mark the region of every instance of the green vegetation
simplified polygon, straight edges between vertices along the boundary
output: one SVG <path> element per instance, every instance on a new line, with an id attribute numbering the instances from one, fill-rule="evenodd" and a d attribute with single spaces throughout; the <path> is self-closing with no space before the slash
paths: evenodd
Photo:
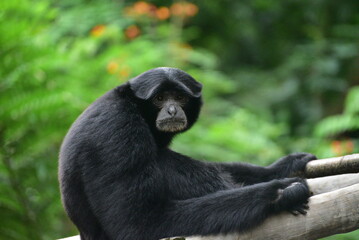
<path id="1" fill-rule="evenodd" d="M 359 6 L 356 0 L 338 1 L 277 1 L 252 0 L 234 1 L 197 1 L 191 2 L 157 0 L 152 2 L 85 0 L 6 0 L 0 2 L 0 227 L 0 239 L 16 240 L 29 239 L 54 239 L 76 234 L 76 230 L 68 220 L 61 205 L 57 179 L 57 158 L 59 146 L 71 123 L 91 102 L 108 90 L 149 69 L 160 66 L 178 67 L 188 72 L 204 85 L 205 104 L 198 124 L 173 142 L 173 148 L 191 156 L 212 161 L 247 161 L 258 164 L 267 164 L 285 154 L 297 151 L 313 152 L 321 158 L 359 152 L 359 70 L 358 66 Z M 334 239 L 359 239 L 357 231 Z"/>

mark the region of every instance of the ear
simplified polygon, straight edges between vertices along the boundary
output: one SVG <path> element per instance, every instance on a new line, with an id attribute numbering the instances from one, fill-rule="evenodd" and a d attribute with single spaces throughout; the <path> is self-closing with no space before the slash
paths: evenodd
<path id="1" fill-rule="evenodd" d="M 202 85 L 191 77 L 190 75 L 181 70 L 174 68 L 170 68 L 165 67 L 161 68 L 157 68 L 149 70 L 134 78 L 129 81 L 130 87 L 136 97 L 145 100 L 149 99 L 155 95 L 158 92 L 162 90 L 172 89 L 176 89 L 184 92 L 192 97 L 199 98 L 201 94 Z"/>

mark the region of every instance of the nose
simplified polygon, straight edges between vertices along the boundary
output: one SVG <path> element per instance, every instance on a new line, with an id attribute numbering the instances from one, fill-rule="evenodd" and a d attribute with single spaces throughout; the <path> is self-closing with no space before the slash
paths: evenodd
<path id="1" fill-rule="evenodd" d="M 174 105 L 170 105 L 167 110 L 168 114 L 172 117 L 176 115 L 177 111 L 176 107 Z"/>

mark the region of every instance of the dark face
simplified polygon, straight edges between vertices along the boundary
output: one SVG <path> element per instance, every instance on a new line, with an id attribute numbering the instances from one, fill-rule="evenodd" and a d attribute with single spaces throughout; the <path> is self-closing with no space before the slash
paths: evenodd
<path id="1" fill-rule="evenodd" d="M 153 105 L 158 109 L 158 112 L 156 120 L 156 127 L 159 131 L 166 132 L 171 132 L 173 133 L 185 130 L 188 124 L 187 117 L 183 109 L 185 105 L 189 102 L 189 97 L 180 92 L 172 91 L 163 91 L 165 92 L 158 93 L 152 100 Z"/>

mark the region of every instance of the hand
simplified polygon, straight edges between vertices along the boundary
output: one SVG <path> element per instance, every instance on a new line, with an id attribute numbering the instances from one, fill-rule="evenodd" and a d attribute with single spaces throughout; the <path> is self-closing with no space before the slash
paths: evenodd
<path id="1" fill-rule="evenodd" d="M 306 164 L 310 161 L 317 159 L 318 158 L 314 155 L 309 153 L 293 153 L 281 158 L 276 162 L 269 167 L 274 170 L 276 176 L 281 177 L 283 177 L 304 176 L 304 172 L 305 170 Z"/>
<path id="2" fill-rule="evenodd" d="M 277 192 L 277 198 L 273 201 L 275 210 L 277 211 L 281 211 L 283 210 L 288 211 L 294 215 L 298 215 L 302 213 L 304 216 L 309 208 L 308 204 L 308 200 L 311 195 L 309 188 L 305 179 L 297 178 L 288 178 L 286 179 L 278 180 L 279 183 L 282 184 L 282 188 L 279 188 Z"/>

